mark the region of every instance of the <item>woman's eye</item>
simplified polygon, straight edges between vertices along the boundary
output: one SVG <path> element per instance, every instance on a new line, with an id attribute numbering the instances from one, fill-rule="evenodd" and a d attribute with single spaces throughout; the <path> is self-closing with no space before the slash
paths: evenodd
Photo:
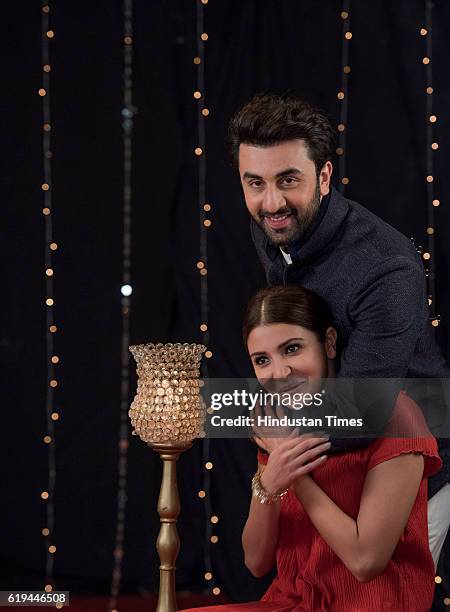
<path id="1" fill-rule="evenodd" d="M 261 356 L 260 356 L 256 358 L 255 359 L 254 361 L 255 365 L 260 366 L 265 365 L 268 361 L 267 357 Z"/>
<path id="2" fill-rule="evenodd" d="M 291 344 L 286 347 L 286 353 L 295 353 L 300 350 L 300 345 L 298 344 Z"/>

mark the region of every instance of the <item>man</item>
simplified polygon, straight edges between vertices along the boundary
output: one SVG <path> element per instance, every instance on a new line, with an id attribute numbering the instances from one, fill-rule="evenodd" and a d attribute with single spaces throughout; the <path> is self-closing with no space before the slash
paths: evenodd
<path id="1" fill-rule="evenodd" d="M 229 132 L 232 154 L 239 171 L 247 207 L 251 216 L 251 234 L 269 284 L 299 284 L 317 293 L 330 304 L 341 347 L 340 377 L 358 379 L 449 378 L 450 373 L 435 341 L 429 317 L 425 278 L 421 259 L 408 239 L 362 206 L 343 197 L 331 186 L 332 166 L 335 138 L 334 130 L 324 114 L 297 97 L 257 96 L 232 118 Z M 436 564 L 450 524 L 450 446 L 448 440 L 440 440 L 440 451 L 445 468 L 430 481 L 429 524 L 430 548 Z M 343 451 L 356 447 L 344 442 Z"/>

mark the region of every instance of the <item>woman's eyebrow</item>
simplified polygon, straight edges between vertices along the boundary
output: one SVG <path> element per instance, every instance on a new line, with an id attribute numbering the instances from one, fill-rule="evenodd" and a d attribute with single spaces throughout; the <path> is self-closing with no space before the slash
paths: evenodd
<path id="1" fill-rule="evenodd" d="M 278 349 L 280 349 L 287 345 L 288 344 L 295 341 L 304 341 L 304 339 L 300 337 L 294 337 L 296 338 L 291 338 L 285 341 L 278 346 Z"/>
<path id="2" fill-rule="evenodd" d="M 250 356 L 251 357 L 259 355 L 265 355 L 265 352 L 263 351 L 256 351 L 258 352 L 251 353 Z"/>
<path id="3" fill-rule="evenodd" d="M 296 338 L 291 338 L 287 340 L 280 344 L 277 348 L 280 349 L 287 345 L 288 344 L 295 341 L 304 341 L 304 338 L 298 337 L 294 337 Z M 257 351 L 252 353 L 251 352 L 250 357 L 251 357 L 259 355 L 265 355 L 266 351 Z"/>

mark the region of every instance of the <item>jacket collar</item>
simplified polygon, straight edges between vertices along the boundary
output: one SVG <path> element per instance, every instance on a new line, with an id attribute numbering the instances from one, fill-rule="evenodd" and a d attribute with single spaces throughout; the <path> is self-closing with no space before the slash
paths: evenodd
<path id="1" fill-rule="evenodd" d="M 293 263 L 303 263 L 307 260 L 313 259 L 322 253 L 338 232 L 348 213 L 349 208 L 348 201 L 332 186 L 327 210 L 319 224 L 311 234 L 307 237 L 305 242 L 301 241 L 290 246 L 289 250 Z M 271 245 L 265 233 L 255 221 L 251 218 L 252 231 L 257 249 L 263 249 L 265 253 L 272 262 L 278 257 L 282 257 L 279 248 Z"/>

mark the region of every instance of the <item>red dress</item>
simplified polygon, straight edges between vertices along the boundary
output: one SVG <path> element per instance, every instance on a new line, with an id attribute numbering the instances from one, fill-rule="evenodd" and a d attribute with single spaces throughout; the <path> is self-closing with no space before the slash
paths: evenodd
<path id="1" fill-rule="evenodd" d="M 191 610 L 207 612 L 365 612 L 425 612 L 431 608 L 434 588 L 434 566 L 428 544 L 427 511 L 427 478 L 439 470 L 442 464 L 435 439 L 430 435 L 420 434 L 418 438 L 380 438 L 366 448 L 332 456 L 313 473 L 314 480 L 344 512 L 357 519 L 363 485 L 368 471 L 376 465 L 404 453 L 422 453 L 425 461 L 424 473 L 420 488 L 404 532 L 387 567 L 381 575 L 366 583 L 359 583 L 316 530 L 295 494 L 290 490 L 281 502 L 277 556 L 277 575 L 260 602 L 203 607 Z M 420 409 L 403 391 L 399 396 L 390 424 L 390 430 L 394 433 L 401 422 L 403 432 L 405 417 L 409 421 L 414 413 L 415 427 L 418 423 L 422 433 L 428 431 Z M 267 464 L 267 456 L 259 451 L 257 460 Z"/>

